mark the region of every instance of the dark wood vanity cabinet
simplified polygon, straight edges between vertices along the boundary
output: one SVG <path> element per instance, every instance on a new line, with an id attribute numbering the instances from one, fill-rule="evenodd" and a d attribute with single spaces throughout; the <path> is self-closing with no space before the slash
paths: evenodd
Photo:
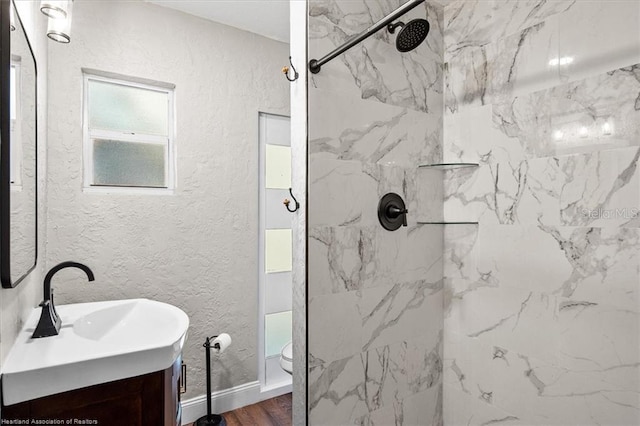
<path id="1" fill-rule="evenodd" d="M 179 358 L 172 366 L 165 370 L 144 375 L 96 385 L 7 406 L 2 405 L 1 420 L 27 420 L 40 419 L 62 420 L 61 424 L 82 424 L 93 424 L 104 426 L 179 426 L 181 422 L 180 394 L 179 385 L 181 369 L 181 359 Z"/>

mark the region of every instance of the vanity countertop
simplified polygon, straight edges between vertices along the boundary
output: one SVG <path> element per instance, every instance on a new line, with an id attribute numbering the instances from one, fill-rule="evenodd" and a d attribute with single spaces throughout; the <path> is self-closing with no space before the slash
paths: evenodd
<path id="1" fill-rule="evenodd" d="M 31 337 L 40 316 L 41 308 L 36 308 L 30 315 L 2 367 L 2 388 L 4 405 L 9 405 L 67 391 L 162 370 L 172 365 L 181 353 L 187 336 L 189 317 L 180 309 L 171 305 L 146 299 L 131 299 L 125 300 L 74 304 L 57 306 L 56 310 L 62 321 L 60 332 L 57 336 L 35 339 Z"/>

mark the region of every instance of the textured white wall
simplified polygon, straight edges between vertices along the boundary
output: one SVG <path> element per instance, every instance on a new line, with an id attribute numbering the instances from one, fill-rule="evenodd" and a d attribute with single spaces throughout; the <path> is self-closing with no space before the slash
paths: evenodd
<path id="1" fill-rule="evenodd" d="M 46 182 L 44 178 L 46 171 L 46 137 L 47 111 L 46 107 L 47 91 L 46 73 L 40 72 L 38 76 L 38 171 L 39 175 L 38 186 L 38 232 L 40 257 L 36 269 L 28 276 L 14 289 L 0 289 L 0 366 L 7 356 L 26 317 L 39 302 L 42 295 L 43 259 L 44 244 L 46 232 L 45 214 L 46 208 L 45 204 Z M 45 28 L 46 24 L 42 15 L 38 11 L 36 2 L 18 1 L 17 9 L 32 44 L 39 71 L 47 68 L 47 56 Z"/>
<path id="2" fill-rule="evenodd" d="M 49 44 L 50 120 L 47 267 L 69 259 L 85 263 L 95 271 L 96 281 L 89 284 L 79 271 L 63 270 L 54 282 L 57 304 L 144 297 L 174 304 L 189 314 L 191 324 L 183 358 L 188 365 L 189 388 L 185 399 L 205 393 L 204 355 L 202 344 L 207 335 L 230 332 L 234 345 L 217 360 L 214 356 L 213 381 L 214 391 L 257 380 L 258 184 L 258 111 L 289 114 L 289 84 L 279 71 L 288 61 L 288 45 L 145 2 L 92 1 L 75 3 L 72 41 L 69 45 Z M 177 138 L 177 188 L 173 196 L 83 193 L 82 188 L 82 68 L 86 67 L 176 84 Z"/>

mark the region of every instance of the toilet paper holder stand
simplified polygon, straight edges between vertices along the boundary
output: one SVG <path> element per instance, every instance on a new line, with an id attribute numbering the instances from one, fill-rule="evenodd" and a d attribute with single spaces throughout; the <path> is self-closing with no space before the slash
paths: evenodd
<path id="1" fill-rule="evenodd" d="M 218 350 L 222 349 L 217 341 L 212 346 L 212 342 L 219 336 L 217 335 L 211 337 L 207 337 L 203 347 L 205 348 L 206 370 L 207 407 L 207 414 L 196 421 L 195 426 L 226 426 L 226 421 L 222 415 L 216 414 L 212 414 L 211 399 L 211 357 L 210 352 L 212 348 Z"/>

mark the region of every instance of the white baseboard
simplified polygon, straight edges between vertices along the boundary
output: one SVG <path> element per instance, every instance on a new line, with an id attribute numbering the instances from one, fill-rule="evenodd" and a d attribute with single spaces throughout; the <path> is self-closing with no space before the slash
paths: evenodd
<path id="1" fill-rule="evenodd" d="M 285 394 L 292 391 L 292 387 L 291 383 L 273 386 L 261 390 L 259 381 L 250 382 L 220 391 L 212 392 L 212 413 L 222 413 L 259 402 L 264 400 Z M 206 395 L 201 395 L 181 402 L 182 408 L 182 425 L 190 424 L 206 414 Z"/>

